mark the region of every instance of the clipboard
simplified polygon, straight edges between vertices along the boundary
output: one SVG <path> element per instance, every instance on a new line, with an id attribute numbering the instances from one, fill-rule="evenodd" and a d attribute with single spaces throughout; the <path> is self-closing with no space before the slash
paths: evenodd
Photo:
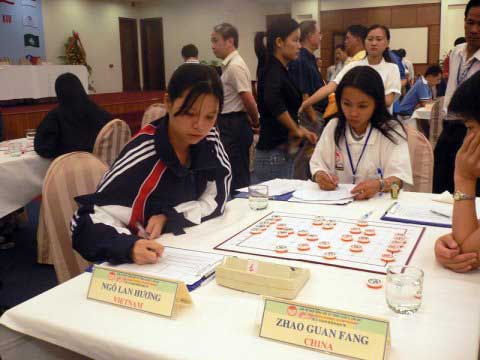
<path id="1" fill-rule="evenodd" d="M 451 220 L 431 212 L 429 208 L 421 208 L 398 202 L 395 202 L 387 209 L 381 218 L 381 220 L 395 222 L 410 224 L 429 226 L 435 227 L 450 228 L 452 227 Z"/>

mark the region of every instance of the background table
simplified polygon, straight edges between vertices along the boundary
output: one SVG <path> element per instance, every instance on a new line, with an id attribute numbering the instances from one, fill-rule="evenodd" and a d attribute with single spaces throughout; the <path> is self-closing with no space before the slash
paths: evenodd
<path id="1" fill-rule="evenodd" d="M 192 292 L 193 306 L 184 309 L 172 320 L 85 299 L 91 275 L 85 273 L 8 311 L 1 317 L 0 354 L 6 360 L 15 358 L 12 354 L 32 347 L 40 359 L 48 358 L 48 352 L 42 351 L 43 347 L 57 345 L 95 359 L 254 359 L 333 359 L 331 355 L 259 338 L 257 326 L 262 308 L 261 296 L 228 289 L 211 282 Z M 425 271 L 423 302 L 419 312 L 411 316 L 398 315 L 389 310 L 385 302 L 384 290 L 370 290 L 365 284 L 371 273 L 293 261 L 285 261 L 262 257 L 258 259 L 290 264 L 311 269 L 311 278 L 296 300 L 303 302 L 387 318 L 391 321 L 392 349 L 390 359 L 477 359 L 480 331 L 479 327 L 480 303 L 480 272 L 457 274 L 443 268 L 434 261 L 433 246 L 436 238 L 449 230 L 429 227 L 425 232 L 410 263 L 420 267 Z M 357 219 L 366 212 L 375 210 L 368 220 L 378 220 L 392 202 L 387 196 L 378 199 L 341 206 L 312 205 L 270 201 L 268 210 L 255 212 L 249 209 L 247 200 L 235 199 L 228 204 L 225 215 L 187 230 L 187 234 L 176 237 L 167 234 L 161 238 L 162 244 L 197 250 L 212 251 L 213 247 L 273 210 Z M 430 203 L 431 194 L 402 193 L 400 197 L 418 205 Z M 14 350 L 11 344 L 19 344 Z M 252 258 L 256 256 L 237 255 Z"/>
<path id="2" fill-rule="evenodd" d="M 430 126 L 430 122 L 432 110 L 431 108 L 422 107 L 415 110 L 411 117 L 411 121 L 415 121 L 417 126 L 417 129 L 423 133 L 428 140 L 429 138 Z"/>
<path id="3" fill-rule="evenodd" d="M 8 142 L 4 142 L 0 144 L 0 218 L 24 206 L 42 192 L 43 179 L 52 160 L 41 158 L 35 151 L 30 151 L 16 157 L 12 157 L 5 150 Z M 26 141 L 26 139 L 12 140 L 15 141 Z"/>
<path id="4" fill-rule="evenodd" d="M 88 94 L 88 72 L 86 66 L 74 65 L 2 65 L 0 69 L 0 101 L 19 99 L 35 99 L 51 97 L 56 97 L 55 88 L 55 82 L 59 75 L 69 72 L 75 74 L 81 81 Z"/>

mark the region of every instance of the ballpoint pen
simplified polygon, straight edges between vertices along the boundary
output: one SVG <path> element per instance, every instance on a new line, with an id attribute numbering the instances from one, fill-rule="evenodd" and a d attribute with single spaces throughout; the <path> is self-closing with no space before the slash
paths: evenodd
<path id="1" fill-rule="evenodd" d="M 136 222 L 136 226 L 139 231 L 138 234 L 141 237 L 145 239 L 150 240 L 150 236 L 152 236 L 146 230 L 140 223 L 141 222 Z"/>
<path id="2" fill-rule="evenodd" d="M 368 212 L 361 216 L 360 220 L 366 220 L 369 216 L 373 214 L 374 210 L 372 210 Z"/>

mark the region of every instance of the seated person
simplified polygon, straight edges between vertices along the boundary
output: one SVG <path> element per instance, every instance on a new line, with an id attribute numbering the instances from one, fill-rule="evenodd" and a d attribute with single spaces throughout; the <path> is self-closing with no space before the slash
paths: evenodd
<path id="1" fill-rule="evenodd" d="M 184 64 L 175 71 L 168 86 L 169 99 L 165 104 L 168 112 L 165 117 L 144 127 L 125 147 L 111 168 L 104 176 L 95 193 L 77 197 L 80 207 L 72 219 L 72 246 L 88 261 L 106 260 L 113 263 L 134 262 L 138 264 L 155 263 L 164 248 L 153 240 L 166 231 L 181 235 L 184 229 L 220 215 L 224 212 L 231 180 L 230 164 L 215 127 L 216 119 L 223 106 L 223 93 L 221 81 L 214 69 L 206 65 L 194 64 Z"/>
<path id="2" fill-rule="evenodd" d="M 61 75 L 56 79 L 55 86 L 55 90 L 58 98 L 59 106 L 49 112 L 43 120 L 37 129 L 34 141 L 34 149 L 41 156 L 47 158 L 54 158 L 67 153 L 75 151 L 81 151 L 92 152 L 95 142 L 97 136 L 102 127 L 112 119 L 112 115 L 90 100 L 80 80 L 73 73 L 66 73 Z"/>
<path id="3" fill-rule="evenodd" d="M 446 267 L 458 272 L 465 272 L 478 268 L 479 264 L 480 242 L 480 225 L 476 211 L 475 201 L 476 191 L 476 183 L 480 175 L 480 72 L 477 73 L 460 85 L 451 99 L 448 111 L 463 119 L 467 130 L 467 134 L 461 147 L 456 154 L 454 177 L 455 188 L 452 227 L 452 233 L 438 239 L 435 246 L 435 252 L 437 260 Z"/>
<path id="4" fill-rule="evenodd" d="M 442 78 L 442 71 L 440 67 L 436 65 L 433 65 L 428 68 L 425 73 L 425 77 L 421 76 L 415 83 L 403 98 L 398 109 L 398 114 L 402 116 L 411 116 L 416 108 L 425 106 L 427 102 L 432 99 L 432 88 L 437 86 L 440 82 Z"/>
<path id="5" fill-rule="evenodd" d="M 334 190 L 339 183 L 352 183 L 357 185 L 351 190 L 357 200 L 372 198 L 376 193 L 389 191 L 393 183 L 397 183 L 401 187 L 404 182 L 412 184 L 412 174 L 406 133 L 402 124 L 388 113 L 385 101 L 383 82 L 378 72 L 367 66 L 359 66 L 351 69 L 343 78 L 336 91 L 336 95 L 338 110 L 338 118 L 331 120 L 325 128 L 310 160 L 310 168 L 313 175 L 313 180 L 318 183 L 322 190 Z"/>

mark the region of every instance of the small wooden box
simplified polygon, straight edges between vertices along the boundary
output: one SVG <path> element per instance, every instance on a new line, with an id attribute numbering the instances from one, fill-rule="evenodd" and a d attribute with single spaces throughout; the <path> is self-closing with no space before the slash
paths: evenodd
<path id="1" fill-rule="evenodd" d="M 223 263 L 216 268 L 216 280 L 217 284 L 234 289 L 257 294 L 274 297 L 288 299 L 294 299 L 307 281 L 310 275 L 310 270 L 301 268 L 254 260 L 243 259 L 235 257 L 226 257 Z"/>

